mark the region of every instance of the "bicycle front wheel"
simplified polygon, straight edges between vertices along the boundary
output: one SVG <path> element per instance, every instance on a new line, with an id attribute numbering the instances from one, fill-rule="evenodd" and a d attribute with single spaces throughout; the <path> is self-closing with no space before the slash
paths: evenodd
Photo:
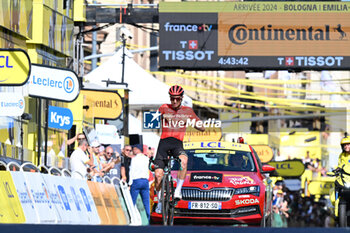
<path id="1" fill-rule="evenodd" d="M 174 210 L 175 206 L 174 191 L 173 180 L 171 176 L 170 175 L 169 184 L 169 201 L 168 224 L 172 226 L 174 222 Z"/>
<path id="2" fill-rule="evenodd" d="M 163 225 L 168 225 L 168 221 L 170 204 L 170 200 L 169 179 L 169 174 L 165 174 L 163 177 L 162 182 L 162 189 L 161 194 L 162 200 L 162 215 Z"/>

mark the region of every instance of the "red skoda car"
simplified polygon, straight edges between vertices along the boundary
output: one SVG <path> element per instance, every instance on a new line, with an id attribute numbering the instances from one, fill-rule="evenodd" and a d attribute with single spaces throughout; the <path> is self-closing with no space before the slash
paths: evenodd
<path id="1" fill-rule="evenodd" d="M 259 225 L 264 226 L 269 225 L 271 206 L 271 190 L 267 184 L 269 183 L 265 174 L 276 170 L 268 165 L 262 165 L 257 155 L 250 145 L 239 143 L 217 142 L 194 142 L 192 143 L 185 143 L 184 147 L 188 156 L 188 169 L 185 181 L 182 190 L 182 198 L 175 207 L 174 216 L 175 223 L 188 220 L 192 222 L 197 221 L 209 223 L 211 222 L 218 223 L 240 224 Z M 155 206 L 153 205 L 151 216 L 152 222 L 161 222 L 161 215 L 154 212 Z M 175 179 L 179 168 L 178 164 L 174 164 L 172 168 L 172 175 Z M 157 198 L 152 191 L 151 196 L 152 204 L 157 202 Z"/>

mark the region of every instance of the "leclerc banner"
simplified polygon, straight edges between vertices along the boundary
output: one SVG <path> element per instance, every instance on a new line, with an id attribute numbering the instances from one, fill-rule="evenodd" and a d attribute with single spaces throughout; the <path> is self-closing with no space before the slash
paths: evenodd
<path id="1" fill-rule="evenodd" d="M 18 93 L 15 93 L 4 92 L 0 93 L 0 116 L 20 116 L 24 113 L 25 105 L 24 99 L 22 95 Z"/>
<path id="2" fill-rule="evenodd" d="M 278 69 L 298 70 L 302 69 L 323 70 L 329 69 L 346 70 L 350 69 L 350 2 L 266 2 L 159 2 L 159 33 L 160 41 L 159 48 L 160 68 L 177 68 L 193 70 L 204 69 L 224 69 L 228 70 L 239 69 L 259 70 Z"/>
<path id="3" fill-rule="evenodd" d="M 80 89 L 78 78 L 76 74 L 73 71 L 66 69 L 51 67 L 33 64 L 31 73 L 29 81 L 29 95 L 33 97 L 37 97 L 55 100 L 67 102 L 72 102 L 78 97 Z"/>

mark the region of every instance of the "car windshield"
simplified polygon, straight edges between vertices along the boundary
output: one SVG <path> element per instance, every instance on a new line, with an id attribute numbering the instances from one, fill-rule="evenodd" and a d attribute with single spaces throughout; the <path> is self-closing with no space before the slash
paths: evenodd
<path id="1" fill-rule="evenodd" d="M 206 170 L 215 171 L 244 171 L 249 172 L 256 171 L 256 169 L 253 158 L 251 152 L 235 150 L 187 150 L 188 160 L 187 170 L 190 171 Z M 174 164 L 172 170 L 178 170 L 178 164 Z"/>

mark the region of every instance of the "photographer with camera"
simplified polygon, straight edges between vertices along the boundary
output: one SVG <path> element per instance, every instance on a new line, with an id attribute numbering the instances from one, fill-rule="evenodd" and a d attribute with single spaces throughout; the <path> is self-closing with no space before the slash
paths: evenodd
<path id="1" fill-rule="evenodd" d="M 106 149 L 106 157 L 107 163 L 102 170 L 104 172 L 109 174 L 107 175 L 111 178 L 117 177 L 119 180 L 121 176 L 121 171 L 120 173 L 121 167 L 121 160 L 120 156 L 118 152 L 114 152 L 113 148 L 110 146 L 109 145 Z"/>

